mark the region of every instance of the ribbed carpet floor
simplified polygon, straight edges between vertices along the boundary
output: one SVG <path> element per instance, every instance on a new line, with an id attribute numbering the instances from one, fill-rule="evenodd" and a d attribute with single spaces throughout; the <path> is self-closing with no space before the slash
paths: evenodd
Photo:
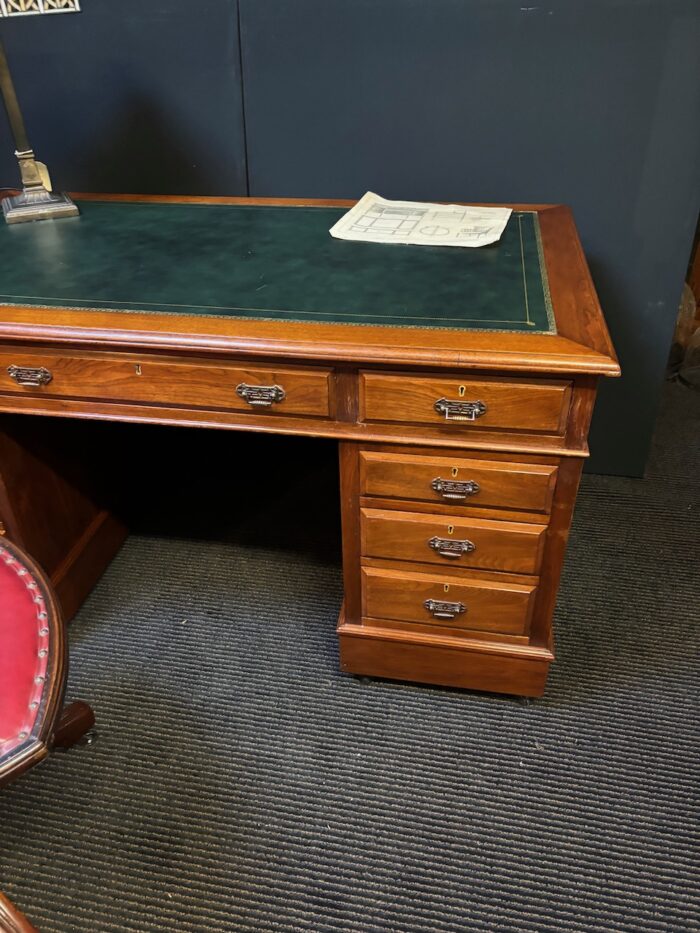
<path id="1" fill-rule="evenodd" d="M 692 864 L 696 809 L 697 696 L 692 659 L 697 656 L 700 522 L 700 394 L 669 385 L 646 481 L 585 476 L 557 613 L 558 655 L 545 698 L 528 704 L 517 699 L 359 679 L 339 674 L 334 629 L 341 596 L 335 513 L 305 518 L 306 489 L 299 476 L 281 500 L 242 515 L 227 542 L 132 535 L 73 625 L 70 696 L 90 700 L 100 721 L 97 744 L 60 754 L 0 793 L 0 885 L 44 931 L 382 931 L 632 933 L 698 930 L 699 883 Z M 283 529 L 282 542 L 274 545 L 273 527 Z"/>

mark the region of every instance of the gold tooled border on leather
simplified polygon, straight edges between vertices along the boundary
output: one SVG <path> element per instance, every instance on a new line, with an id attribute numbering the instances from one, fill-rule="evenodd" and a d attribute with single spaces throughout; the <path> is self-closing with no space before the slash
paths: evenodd
<path id="1" fill-rule="evenodd" d="M 425 321 L 425 318 L 401 316 L 402 323 L 391 322 L 391 315 L 382 314 L 342 312 L 345 317 L 363 317 L 362 321 L 337 320 L 332 318 L 331 312 L 244 307 L 208 306 L 203 305 L 164 303 L 167 308 L 181 307 L 183 311 L 163 310 L 163 304 L 152 302 L 130 302 L 104 299 L 93 307 L 85 305 L 55 304 L 50 305 L 39 303 L 48 299 L 38 296 L 2 295 L 14 301 L 0 301 L 0 307 L 12 307 L 24 301 L 31 302 L 31 307 L 41 310 L 66 310 L 96 312 L 139 313 L 180 316 L 188 309 L 195 315 L 227 320 L 240 320 L 270 322 L 287 320 L 291 322 L 349 326 L 383 326 L 401 329 L 463 330 L 486 333 L 518 333 L 517 329 L 504 327 L 472 327 L 462 326 L 471 322 L 483 322 L 483 318 L 474 319 L 445 317 L 432 319 L 427 323 L 405 323 L 409 321 Z M 513 214 L 519 219 L 523 294 L 526 316 L 525 320 L 494 319 L 494 324 L 530 325 L 526 332 L 534 334 L 557 334 L 540 228 L 539 217 L 536 211 L 518 211 Z M 529 312 L 527 280 L 521 219 L 524 215 L 532 215 L 546 317 L 548 325 L 547 329 L 538 328 L 530 321 Z M 438 324 L 437 321 L 455 321 L 456 325 Z M 240 314 L 230 313 L 215 314 L 216 311 L 244 312 Z M 265 312 L 286 317 L 274 317 L 264 316 Z M 326 314 L 329 319 L 323 320 L 313 319 Z M 247 316 L 246 312 L 254 313 L 255 317 Z M 374 316 L 377 321 L 367 321 Z"/>

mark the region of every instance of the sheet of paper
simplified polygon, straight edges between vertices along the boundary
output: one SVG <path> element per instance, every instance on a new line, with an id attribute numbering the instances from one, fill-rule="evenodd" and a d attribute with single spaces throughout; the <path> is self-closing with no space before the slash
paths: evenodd
<path id="1" fill-rule="evenodd" d="M 384 243 L 443 246 L 478 247 L 494 243 L 500 239 L 512 212 L 509 208 L 486 208 L 457 205 L 445 205 L 419 202 L 386 200 L 371 192 L 367 192 L 330 230 L 332 236 L 340 239 Z"/>

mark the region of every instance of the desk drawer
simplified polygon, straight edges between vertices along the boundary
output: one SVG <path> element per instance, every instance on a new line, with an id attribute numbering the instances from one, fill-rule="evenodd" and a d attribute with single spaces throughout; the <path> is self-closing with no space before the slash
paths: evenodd
<path id="1" fill-rule="evenodd" d="M 540 525 L 476 519 L 448 518 L 439 515 L 371 509 L 361 509 L 361 543 L 363 556 L 443 565 L 454 568 L 465 567 L 530 574 L 538 573 L 546 528 Z"/>
<path id="2" fill-rule="evenodd" d="M 473 579 L 462 579 L 436 573 L 417 572 L 413 569 L 391 570 L 365 566 L 362 571 L 363 617 L 386 619 L 422 624 L 523 636 L 527 631 L 535 590 L 535 586 Z"/>
<path id="3" fill-rule="evenodd" d="M 330 370 L 313 368 L 282 368 L 241 364 L 216 363 L 133 356 L 121 358 L 110 355 L 66 355 L 55 352 L 43 352 L 3 349 L 0 353 L 0 391 L 42 396 L 67 397 L 253 412 L 329 417 L 330 411 L 329 386 Z"/>
<path id="4" fill-rule="evenodd" d="M 444 457 L 362 451 L 360 457 L 361 494 L 375 497 L 410 499 L 462 506 L 490 507 L 544 513 L 549 512 L 558 468 L 552 465 Z"/>
<path id="5" fill-rule="evenodd" d="M 571 392 L 570 383 L 561 381 L 529 381 L 517 379 L 480 377 L 476 378 L 384 374 L 364 372 L 361 376 L 360 401 L 362 419 L 369 422 L 397 422 L 440 426 L 460 434 L 472 430 L 491 429 L 556 434 L 564 434 Z"/>

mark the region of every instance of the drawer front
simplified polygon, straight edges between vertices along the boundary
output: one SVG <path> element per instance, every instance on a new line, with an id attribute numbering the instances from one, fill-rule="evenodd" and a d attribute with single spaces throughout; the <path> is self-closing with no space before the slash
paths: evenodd
<path id="1" fill-rule="evenodd" d="M 464 506 L 473 505 L 544 513 L 549 512 L 558 468 L 549 465 L 401 454 L 393 454 L 364 451 L 360 453 L 361 493 L 368 496 L 408 499 Z"/>
<path id="2" fill-rule="evenodd" d="M 212 408 L 259 413 L 272 413 L 328 417 L 330 412 L 329 385 L 330 370 L 311 368 L 283 368 L 235 364 L 195 362 L 132 357 L 125 359 L 112 357 L 68 355 L 4 349 L 0 352 L 0 390 L 43 396 L 85 398 L 110 401 L 136 402 L 188 407 Z"/>
<path id="3" fill-rule="evenodd" d="M 534 598 L 535 586 L 474 580 L 460 580 L 453 577 L 421 572 L 365 567 L 362 571 L 363 603 L 363 616 L 455 628 L 515 635 L 526 635 Z"/>
<path id="4" fill-rule="evenodd" d="M 545 529 L 542 525 L 473 519 L 453 518 L 429 514 L 368 509 L 361 509 L 362 556 L 444 565 L 455 568 L 466 567 L 530 574 L 537 574 L 539 568 Z"/>
<path id="5" fill-rule="evenodd" d="M 363 420 L 373 422 L 401 422 L 433 425 L 461 433 L 471 430 L 494 429 L 554 434 L 564 434 L 571 392 L 570 383 L 559 381 L 531 381 L 502 378 L 427 377 L 408 374 L 382 374 L 363 372 L 361 376 L 361 416 Z"/>

